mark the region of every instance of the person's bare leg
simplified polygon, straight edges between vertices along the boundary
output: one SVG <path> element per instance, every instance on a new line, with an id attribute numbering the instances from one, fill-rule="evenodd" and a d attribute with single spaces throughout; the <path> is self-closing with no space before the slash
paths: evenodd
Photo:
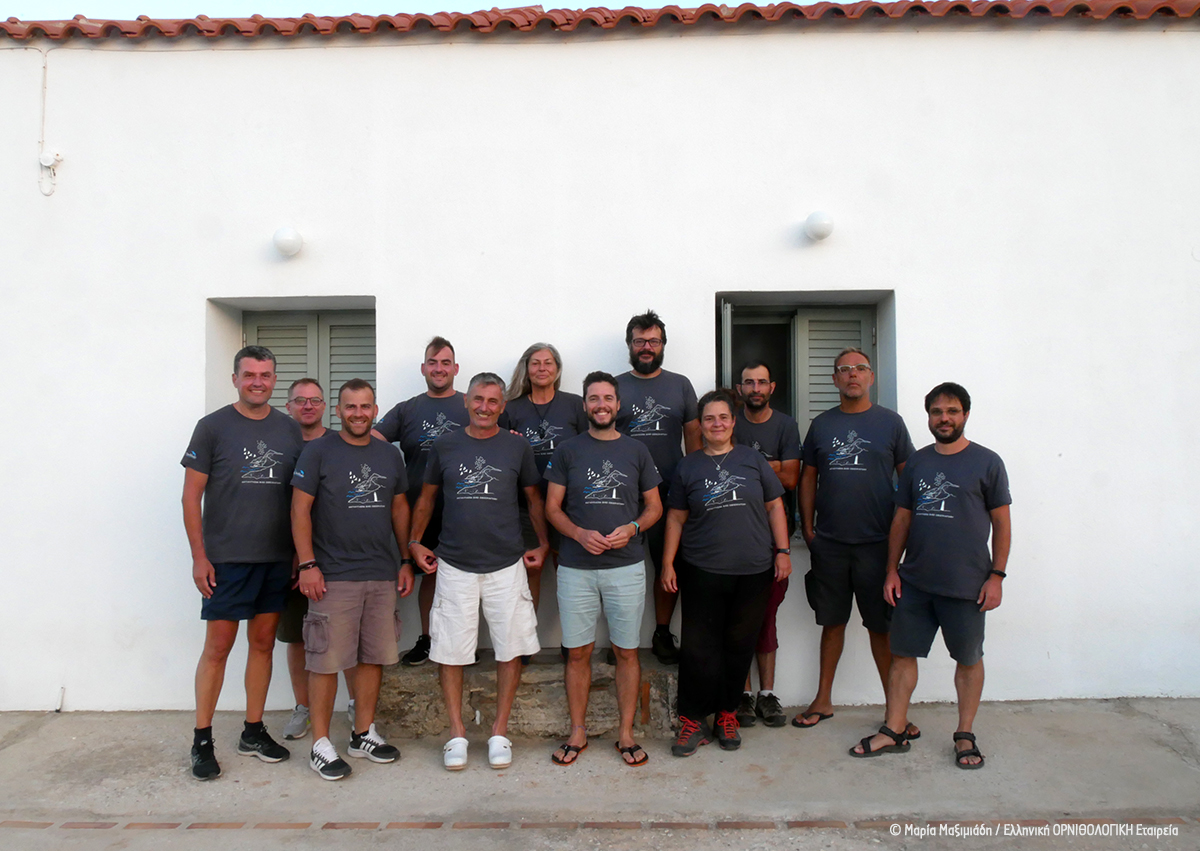
<path id="1" fill-rule="evenodd" d="M 246 701 L 246 721 L 253 723 L 261 722 L 272 674 L 275 639 L 280 613 L 260 613 L 248 622 L 247 635 L 249 645 L 245 677 Z"/>
<path id="2" fill-rule="evenodd" d="M 760 691 L 773 691 L 775 682 L 775 673 L 776 651 L 771 651 L 766 653 L 756 653 L 756 659 L 759 673 Z M 747 680 L 747 690 L 749 690 L 749 677 Z"/>
<path id="3" fill-rule="evenodd" d="M 346 669 L 343 673 L 346 685 L 348 697 L 349 701 L 356 701 L 356 683 L 357 667 Z M 357 709 L 357 701 L 356 706 Z"/>
<path id="4" fill-rule="evenodd" d="M 306 661 L 305 648 L 303 642 L 288 643 L 286 652 L 289 675 L 293 692 L 295 704 L 307 707 L 309 706 L 308 684 L 308 673 L 305 667 Z"/>
<path id="5" fill-rule="evenodd" d="M 215 709 L 222 687 L 227 659 L 235 641 L 239 626 L 238 621 L 225 621 L 214 620 L 206 622 L 206 633 L 204 647 L 196 668 L 195 681 L 196 709 L 196 728 L 203 729 L 211 726 Z"/>
<path id="6" fill-rule="evenodd" d="M 909 704 L 918 679 L 918 671 L 917 660 L 913 657 L 898 656 L 894 655 L 889 673 L 886 699 L 888 707 L 885 725 L 894 732 L 903 732 Z M 870 738 L 870 749 L 875 750 L 883 746 L 896 744 L 889 736 L 880 733 Z M 855 752 L 862 752 L 861 746 L 855 746 Z"/>
<path id="7" fill-rule="evenodd" d="M 526 566 L 526 571 L 527 581 L 531 594 L 534 611 L 536 612 L 538 608 L 540 597 L 540 589 L 542 573 L 542 568 L 532 569 Z"/>
<path id="8" fill-rule="evenodd" d="M 654 597 L 656 621 L 657 626 L 668 626 L 674 614 L 678 594 L 666 591 L 657 580 L 654 584 Z"/>
<path id="9" fill-rule="evenodd" d="M 973 732 L 973 722 L 980 704 L 984 680 L 984 669 L 983 660 L 969 666 L 957 665 L 955 675 L 955 683 L 958 700 L 959 718 L 957 732 Z M 957 751 L 967 750 L 974 746 L 970 741 L 960 740 L 954 744 Z M 964 759 L 964 764 L 977 764 L 981 761 L 979 757 L 972 756 Z"/>
<path id="10" fill-rule="evenodd" d="M 332 713 L 337 691 L 337 674 L 321 674 L 309 672 L 309 681 L 308 690 L 311 701 L 310 708 L 310 720 L 314 741 L 329 737 Z"/>
<path id="11" fill-rule="evenodd" d="M 594 650 L 594 642 L 583 646 L 568 649 L 568 657 L 565 669 L 565 681 L 571 725 L 571 731 L 566 744 L 582 748 L 587 744 L 586 723 L 586 714 L 591 682 L 591 657 Z M 559 759 L 565 759 L 568 764 L 578 757 L 577 753 L 569 757 L 561 747 L 555 752 Z"/>
<path id="12" fill-rule="evenodd" d="M 612 646 L 617 660 L 615 675 L 619 716 L 619 745 L 624 748 L 635 744 L 633 733 L 634 720 L 638 702 L 641 670 L 637 648 L 623 648 Z M 622 754 L 626 762 L 632 762 L 634 756 Z"/>
<path id="13" fill-rule="evenodd" d="M 466 731 L 462 716 L 463 667 L 443 664 L 439 666 L 439 677 L 448 718 L 452 738 L 465 737 Z"/>
<path id="14" fill-rule="evenodd" d="M 889 674 L 892 658 L 889 633 L 881 633 L 868 630 L 869 640 L 871 652 L 881 679 L 885 698 L 885 720 L 888 716 L 886 702 L 887 698 Z M 920 735 L 920 729 L 915 725 L 908 723 L 906 718 L 904 730 L 910 735 Z M 901 728 L 891 728 L 897 730 Z"/>
<path id="15" fill-rule="evenodd" d="M 819 678 L 817 694 L 801 716 L 809 715 L 810 713 L 831 714 L 833 710 L 832 697 L 832 687 L 844 645 L 846 624 L 823 626 L 820 642 L 819 659 Z M 814 717 L 806 720 L 801 717 L 801 726 L 811 726 L 820 720 Z"/>
<path id="16" fill-rule="evenodd" d="M 422 574 L 419 580 L 420 584 L 418 595 L 419 616 L 421 625 L 421 635 L 430 635 L 430 615 L 436 589 L 436 573 L 434 574 Z"/>
<path id="17" fill-rule="evenodd" d="M 497 715 L 492 731 L 492 736 L 506 736 L 509 718 L 519 683 L 522 668 L 520 656 L 504 662 L 497 662 Z"/>
<path id="18" fill-rule="evenodd" d="M 374 719 L 382 678 L 382 667 L 378 665 L 359 663 L 351 677 L 347 677 L 348 686 L 353 682 L 355 703 L 355 715 L 354 732 L 361 734 L 367 732 Z M 349 668 L 346 673 L 350 673 Z"/>

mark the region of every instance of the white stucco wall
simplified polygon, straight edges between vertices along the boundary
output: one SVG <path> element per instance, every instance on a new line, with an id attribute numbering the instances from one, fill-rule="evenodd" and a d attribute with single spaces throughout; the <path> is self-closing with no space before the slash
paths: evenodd
<path id="1" fill-rule="evenodd" d="M 1014 543 L 1003 607 L 989 618 L 986 699 L 1200 694 L 1195 461 L 1200 210 L 1200 28 L 1195 24 L 921 23 L 629 30 L 606 34 L 234 39 L 22 45 L 0 42 L 0 280 L 9 412 L 0 428 L 0 577 L 0 710 L 53 708 L 65 686 L 65 709 L 189 708 L 202 634 L 179 508 L 181 452 L 222 371 L 205 353 L 232 344 L 228 318 L 208 298 L 375 296 L 380 394 L 384 407 L 423 389 L 417 366 L 425 339 L 437 332 L 456 342 L 464 376 L 486 368 L 506 374 L 527 343 L 546 338 L 562 347 L 570 388 L 591 368 L 621 369 L 626 318 L 650 305 L 669 322 L 667 365 L 706 389 L 713 384 L 715 291 L 893 290 L 898 404 L 919 446 L 928 443 L 921 396 L 941 379 L 963 382 L 976 400 L 967 435 L 1003 454 L 1012 480 Z M 798 577 L 783 608 L 779 692 L 794 705 L 816 688 L 816 629 Z M 853 629 L 836 687 L 838 702 L 881 701 L 863 632 Z M 46 62 L 45 140 L 64 155 L 52 197 L 38 192 L 43 58 Z M 923 672 L 916 699 L 952 699 L 951 663 L 939 645 Z M 836 219 L 832 238 L 811 246 L 797 238 L 804 216 L 821 207 Z M 283 223 L 299 228 L 307 245 L 294 260 L 274 255 L 269 237 Z M 222 708 L 242 706 L 241 655 L 231 661 Z M 281 650 L 269 705 L 291 705 Z"/>

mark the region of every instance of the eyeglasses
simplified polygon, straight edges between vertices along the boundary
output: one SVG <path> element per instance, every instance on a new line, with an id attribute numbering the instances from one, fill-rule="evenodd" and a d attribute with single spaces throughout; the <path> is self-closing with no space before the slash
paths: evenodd
<path id="1" fill-rule="evenodd" d="M 324 398 L 318 397 L 296 397 L 290 400 L 290 403 L 297 405 L 299 407 L 305 407 L 310 405 L 314 407 L 325 404 Z"/>
<path id="2" fill-rule="evenodd" d="M 835 372 L 845 376 L 854 373 L 864 374 L 871 371 L 870 365 L 866 364 L 855 364 L 851 365 L 839 365 L 834 368 Z"/>
<path id="3" fill-rule="evenodd" d="M 663 344 L 663 340 L 658 338 L 639 339 L 635 338 L 631 343 L 632 349 L 641 349 L 646 348 L 653 349 L 657 349 L 661 348 Z"/>

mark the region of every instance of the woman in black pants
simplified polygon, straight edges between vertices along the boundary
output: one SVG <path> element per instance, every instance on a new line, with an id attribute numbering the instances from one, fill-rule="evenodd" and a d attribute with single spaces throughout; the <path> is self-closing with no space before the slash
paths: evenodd
<path id="1" fill-rule="evenodd" d="M 768 602 L 772 582 L 785 580 L 791 571 L 782 485 L 761 454 L 750 447 L 733 444 L 734 400 L 728 393 L 719 390 L 706 393 L 699 401 L 701 431 L 705 445 L 679 462 L 669 493 L 661 582 L 668 591 L 681 591 L 681 639 L 678 708 L 682 728 L 671 752 L 677 756 L 689 756 L 712 739 L 707 717 L 715 713 L 715 736 L 723 749 L 734 750 L 741 744 L 736 713 Z"/>

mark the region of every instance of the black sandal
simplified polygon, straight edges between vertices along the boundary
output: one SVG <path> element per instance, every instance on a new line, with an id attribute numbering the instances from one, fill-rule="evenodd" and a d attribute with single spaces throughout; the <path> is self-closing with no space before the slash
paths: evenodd
<path id="1" fill-rule="evenodd" d="M 870 747 L 871 736 L 866 737 L 861 740 L 858 746 L 862 748 L 862 752 L 858 752 L 852 747 L 848 753 L 854 758 L 870 758 L 886 753 L 906 753 L 911 747 L 904 733 L 896 733 L 885 725 L 879 728 L 879 733 L 887 736 L 893 740 L 894 744 L 882 746 L 872 751 Z"/>
<path id="2" fill-rule="evenodd" d="M 578 755 L 588 747 L 587 743 L 581 746 L 572 745 L 568 742 L 560 746 L 552 755 L 551 759 L 554 764 L 562 766 L 568 766 L 573 764 L 578 760 Z M 563 756 L 559 758 L 558 751 L 563 751 Z"/>
<path id="3" fill-rule="evenodd" d="M 975 734 L 968 732 L 955 732 L 952 737 L 955 744 L 954 753 L 954 761 L 958 768 L 969 770 L 979 769 L 984 767 L 985 760 L 982 754 L 975 745 L 976 741 Z M 972 747 L 961 751 L 957 749 L 957 743 L 961 740 L 971 741 Z M 967 757 L 978 757 L 980 761 L 975 764 L 965 763 L 960 760 Z"/>

